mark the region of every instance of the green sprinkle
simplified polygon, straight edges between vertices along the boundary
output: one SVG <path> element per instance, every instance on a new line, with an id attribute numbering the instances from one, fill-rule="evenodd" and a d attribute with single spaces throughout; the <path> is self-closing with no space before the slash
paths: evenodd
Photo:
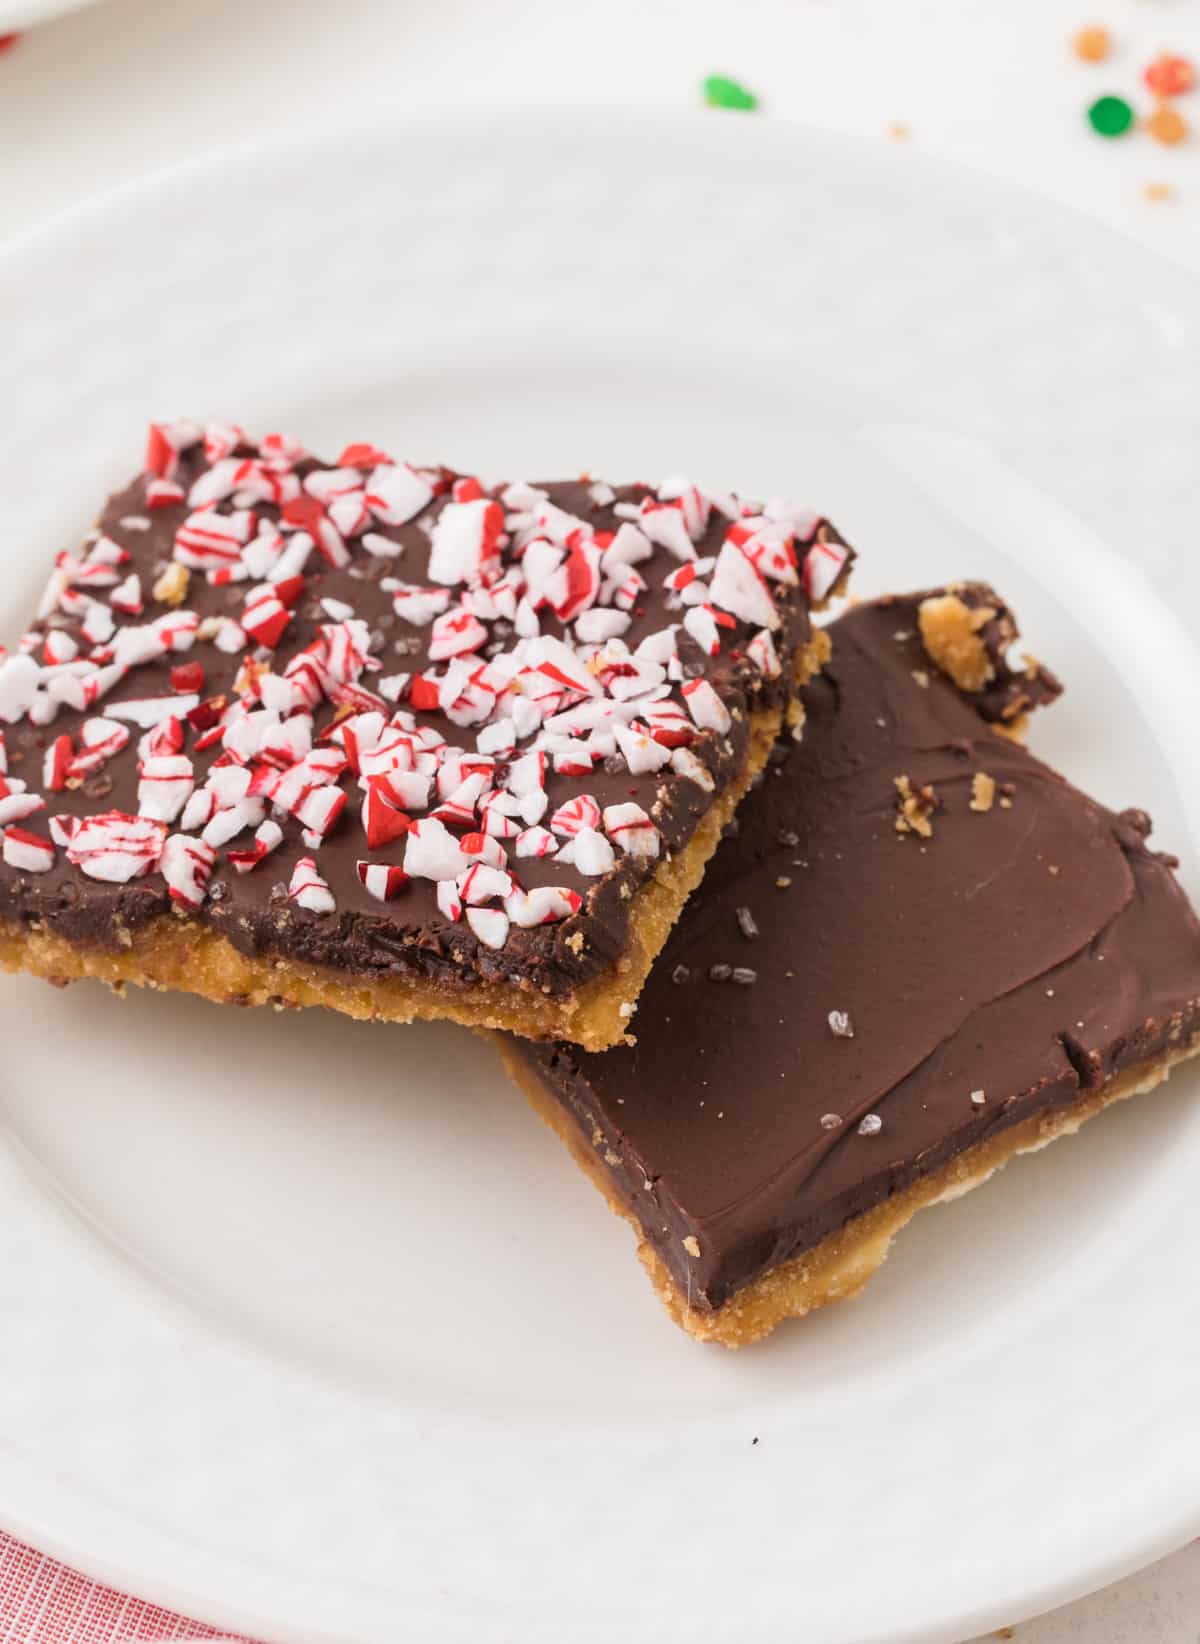
<path id="1" fill-rule="evenodd" d="M 731 78 L 712 74 L 703 82 L 703 93 L 705 102 L 712 107 L 744 111 L 752 111 L 758 108 L 758 99 L 755 94 Z"/>
<path id="2" fill-rule="evenodd" d="M 1088 107 L 1087 116 L 1090 124 L 1096 133 L 1107 138 L 1119 137 L 1129 131 L 1135 121 L 1133 107 L 1123 98 L 1111 94 L 1099 98 Z"/>

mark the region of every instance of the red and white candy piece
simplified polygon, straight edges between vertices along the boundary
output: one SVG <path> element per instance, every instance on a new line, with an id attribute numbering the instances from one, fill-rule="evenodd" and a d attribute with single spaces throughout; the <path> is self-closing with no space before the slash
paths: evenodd
<path id="1" fill-rule="evenodd" d="M 763 576 L 793 587 L 798 583 L 797 560 L 791 529 L 786 523 L 754 519 L 744 519 L 732 522 L 727 533 L 726 542 L 736 544 Z"/>
<path id="2" fill-rule="evenodd" d="M 252 846 L 238 850 L 230 850 L 227 854 L 227 859 L 237 872 L 244 873 L 253 869 L 282 843 L 283 831 L 279 824 L 269 819 L 262 822 L 254 834 Z"/>
<path id="3" fill-rule="evenodd" d="M 183 810 L 195 787 L 192 759 L 180 754 L 151 755 L 143 764 L 138 786 L 139 815 L 164 823 L 173 823 Z"/>
<path id="4" fill-rule="evenodd" d="M 514 882 L 509 874 L 501 869 L 477 861 L 458 877 L 456 884 L 463 903 L 469 905 L 478 905 L 491 900 L 502 899 L 510 895 L 514 887 Z"/>
<path id="5" fill-rule="evenodd" d="M 42 645 L 43 661 L 48 666 L 64 665 L 73 661 L 78 654 L 79 647 L 75 640 L 67 633 L 61 630 L 51 629 L 46 632 Z"/>
<path id="6" fill-rule="evenodd" d="M 803 579 L 805 591 L 811 600 L 818 602 L 827 598 L 842 573 L 849 558 L 849 551 L 841 544 L 817 541 L 808 549 L 803 566 Z"/>
<path id="7" fill-rule="evenodd" d="M 66 847 L 68 859 L 87 876 L 104 882 L 123 883 L 144 875 L 157 865 L 162 852 L 166 829 L 154 819 L 133 816 L 115 810 L 82 819 Z"/>
<path id="8" fill-rule="evenodd" d="M 179 454 L 198 442 L 203 435 L 197 425 L 185 418 L 168 422 L 151 424 L 148 433 L 144 467 L 146 473 L 161 478 L 170 478 L 177 468 Z"/>
<path id="9" fill-rule="evenodd" d="M 360 814 L 362 826 L 370 849 L 378 850 L 407 834 L 412 826 L 412 818 L 392 799 L 391 784 L 387 775 L 368 779 Z"/>
<path id="10" fill-rule="evenodd" d="M 656 772 L 670 761 L 670 749 L 651 737 L 632 727 L 618 724 L 613 726 L 613 735 L 631 773 L 637 775 Z"/>
<path id="11" fill-rule="evenodd" d="M 395 613 L 403 620 L 417 627 L 427 626 L 438 615 L 448 609 L 452 595 L 448 588 L 430 588 L 400 583 L 391 583 L 389 587 Z"/>
<path id="12" fill-rule="evenodd" d="M 136 616 L 141 614 L 144 608 L 140 577 L 136 573 L 128 576 L 113 590 L 109 597 L 111 606 L 123 614 Z"/>
<path id="13" fill-rule="evenodd" d="M 112 719 L 96 716 L 84 720 L 79 729 L 80 747 L 73 759 L 67 774 L 72 779 L 85 777 L 121 751 L 130 742 L 130 733 L 126 726 Z"/>
<path id="14" fill-rule="evenodd" d="M 509 927 L 509 916 L 499 909 L 488 909 L 480 907 L 467 907 L 465 913 L 466 922 L 481 944 L 492 950 L 499 950 L 506 943 Z"/>
<path id="15" fill-rule="evenodd" d="M 248 510 L 238 510 L 228 514 L 220 514 L 214 508 L 191 513 L 175 533 L 174 557 L 177 562 L 191 569 L 207 570 L 238 564 L 242 547 L 250 540 L 254 527 L 254 515 Z"/>
<path id="16" fill-rule="evenodd" d="M 324 785 L 312 790 L 295 806 L 293 814 L 306 830 L 322 839 L 332 831 L 346 804 L 347 796 L 343 790 L 333 785 Z"/>
<path id="17" fill-rule="evenodd" d="M 382 902 L 394 899 L 408 882 L 408 875 L 397 865 L 358 860 L 356 864 L 357 876 L 369 895 Z"/>
<path id="18" fill-rule="evenodd" d="M 278 586 L 267 583 L 257 586 L 246 597 L 240 625 L 255 643 L 273 649 L 278 645 L 291 620 L 291 613 L 279 595 Z"/>
<path id="19" fill-rule="evenodd" d="M 591 794 L 581 794 L 562 804 L 549 818 L 549 827 L 553 832 L 568 837 L 576 836 L 582 829 L 599 827 L 601 812 L 598 803 Z"/>
<path id="20" fill-rule="evenodd" d="M 445 661 L 453 657 L 477 651 L 489 638 L 489 630 L 471 612 L 461 610 L 449 611 L 434 620 L 428 647 L 429 659 L 434 662 Z"/>
<path id="21" fill-rule="evenodd" d="M 366 485 L 365 501 L 372 514 L 383 524 L 395 526 L 404 524 L 422 511 L 434 497 L 433 487 L 425 477 L 407 464 L 377 466 Z"/>
<path id="22" fill-rule="evenodd" d="M 463 905 L 456 881 L 447 879 L 437 882 L 435 897 L 438 908 L 445 918 L 453 922 L 460 920 L 463 912 Z"/>
<path id="23" fill-rule="evenodd" d="M 746 647 L 746 653 L 767 679 L 778 678 L 782 671 L 780 660 L 771 634 L 765 629 L 753 636 Z"/>
<path id="24" fill-rule="evenodd" d="M 407 833 L 404 866 L 409 876 L 434 880 L 455 879 L 471 865 L 471 861 L 462 850 L 458 842 L 441 821 L 431 816 L 413 823 Z"/>
<path id="25" fill-rule="evenodd" d="M 3 833 L 3 860 L 6 865 L 29 873 L 40 873 L 48 871 L 54 865 L 55 853 L 54 848 L 50 841 L 17 826 L 8 826 Z"/>
<path id="26" fill-rule="evenodd" d="M 481 832 L 472 832 L 462 836 L 459 842 L 463 854 L 469 859 L 476 860 L 491 867 L 504 870 L 508 860 L 504 848 L 498 840 Z"/>
<path id="27" fill-rule="evenodd" d="M 499 544 L 504 528 L 504 513 L 496 501 L 481 497 L 472 501 L 447 503 L 435 522 L 431 534 L 429 576 L 436 584 L 453 585 L 477 579 L 498 564 Z"/>
<path id="28" fill-rule="evenodd" d="M 314 859 L 310 857 L 303 857 L 297 861 L 290 880 L 288 892 L 290 898 L 307 911 L 321 914 L 335 912 L 336 902 L 324 878 L 318 873 Z"/>
<path id="29" fill-rule="evenodd" d="M 582 896 L 567 887 L 553 886 L 540 886 L 527 892 L 516 888 L 504 903 L 505 911 L 511 923 L 521 928 L 528 928 L 569 918 L 582 907 Z"/>
<path id="30" fill-rule="evenodd" d="M 660 836 L 657 828 L 642 807 L 633 802 L 605 807 L 603 814 L 604 829 L 613 843 L 629 855 L 651 859 L 658 857 L 660 850 Z"/>
<path id="31" fill-rule="evenodd" d="M 152 479 L 146 483 L 145 498 L 147 507 L 152 510 L 173 506 L 183 501 L 185 494 L 183 488 L 172 480 L 164 479 Z"/>
<path id="32" fill-rule="evenodd" d="M 723 736 L 729 731 L 732 721 L 727 708 L 710 682 L 702 678 L 685 682 L 681 688 L 685 703 L 694 722 L 701 730 L 712 730 Z"/>
<path id="33" fill-rule="evenodd" d="M 74 750 L 70 735 L 64 734 L 54 739 L 47 749 L 43 757 L 43 787 L 52 792 L 62 791 L 65 787 L 74 759 Z"/>
<path id="34" fill-rule="evenodd" d="M 536 825 L 525 828 L 517 834 L 514 847 L 517 857 L 543 857 L 553 854 L 559 844 L 558 838 L 545 827 Z"/>
<path id="35" fill-rule="evenodd" d="M 671 758 L 672 769 L 679 775 L 699 786 L 705 792 L 712 793 L 715 789 L 715 780 L 708 768 L 700 758 L 688 747 L 677 747 L 673 752 Z"/>
<path id="36" fill-rule="evenodd" d="M 696 550 L 681 507 L 672 502 L 662 502 L 647 498 L 642 504 L 637 523 L 644 535 L 653 543 L 664 547 L 675 557 L 682 560 L 696 558 Z"/>
<path id="37" fill-rule="evenodd" d="M 200 908 L 204 900 L 207 884 L 215 864 L 216 852 L 200 840 L 182 833 L 168 835 L 164 842 L 158 868 L 166 882 L 171 899 L 180 905 L 192 909 Z"/>
<path id="38" fill-rule="evenodd" d="M 727 538 L 720 551 L 710 582 L 710 594 L 713 603 L 743 621 L 758 627 L 773 629 L 779 626 L 781 619 L 765 579 L 756 565 L 746 554 L 742 546 Z"/>
<path id="39" fill-rule="evenodd" d="M 606 873 L 613 867 L 615 859 L 613 848 L 608 839 L 594 828 L 588 827 L 579 831 L 572 842 L 572 861 L 578 872 L 588 877 L 595 877 Z"/>
<path id="40" fill-rule="evenodd" d="M 21 821 L 45 808 L 45 799 L 39 794 L 28 792 L 14 779 L 0 778 L 0 827 L 5 827 L 13 823 Z"/>

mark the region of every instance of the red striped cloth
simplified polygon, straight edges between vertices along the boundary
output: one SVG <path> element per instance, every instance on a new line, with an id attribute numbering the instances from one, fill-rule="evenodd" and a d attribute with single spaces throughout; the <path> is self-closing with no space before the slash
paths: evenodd
<path id="1" fill-rule="evenodd" d="M 236 1644 L 254 1644 L 240 1635 L 224 1634 L 212 1627 L 102 1585 L 0 1532 L 0 1644 L 124 1644 L 131 1641 L 236 1639 Z"/>

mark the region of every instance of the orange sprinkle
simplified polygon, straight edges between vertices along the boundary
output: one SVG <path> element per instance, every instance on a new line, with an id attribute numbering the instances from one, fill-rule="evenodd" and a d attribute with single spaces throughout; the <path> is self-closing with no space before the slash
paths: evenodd
<path id="1" fill-rule="evenodd" d="M 1079 59 L 1089 62 L 1101 62 L 1109 56 L 1112 48 L 1112 38 L 1108 29 L 1100 25 L 1089 25 L 1078 30 L 1072 38 L 1072 49 Z"/>
<path id="2" fill-rule="evenodd" d="M 1188 122 L 1173 107 L 1163 104 L 1143 122 L 1146 130 L 1155 140 L 1163 144 L 1174 146 L 1185 140 L 1189 134 Z"/>

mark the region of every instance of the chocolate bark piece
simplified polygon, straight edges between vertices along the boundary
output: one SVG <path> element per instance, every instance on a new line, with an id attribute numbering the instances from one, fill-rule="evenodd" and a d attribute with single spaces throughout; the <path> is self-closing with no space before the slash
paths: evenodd
<path id="1" fill-rule="evenodd" d="M 60 556 L 34 625 L 0 664 L 0 829 L 0 964 L 67 981 L 81 975 L 188 989 L 222 1001 L 309 1003 L 398 1021 L 431 1015 L 604 1046 L 622 1038 L 644 975 L 778 730 L 797 683 L 818 667 L 825 641 L 808 619 L 844 579 L 851 555 L 832 526 L 807 509 L 705 493 L 681 480 L 656 488 L 591 481 L 487 486 L 445 468 L 417 469 L 360 444 L 324 465 L 283 435 L 252 444 L 238 429 L 175 424 L 153 428 L 144 473 L 110 500 L 79 553 Z"/>
<path id="2" fill-rule="evenodd" d="M 918 1207 L 973 1184 L 1013 1154 L 1073 1128 L 1111 1100 L 1155 1084 L 1173 1062 L 1200 1049 L 1200 927 L 1167 858 L 1150 850 L 1145 813 L 1107 811 L 987 722 L 1009 682 L 997 655 L 992 677 L 965 693 L 930 661 L 918 620 L 945 591 L 864 604 L 832 624 L 833 662 L 804 692 L 805 734 L 759 783 L 664 950 L 643 994 L 635 1045 L 595 1056 L 568 1046 L 503 1046 L 510 1068 L 641 1238 L 641 1255 L 671 1313 L 694 1335 L 740 1346 L 786 1318 L 856 1291 L 885 1256 L 892 1235 Z M 1020 684 L 1028 704 L 1054 696 L 1058 683 L 1042 672 Z M 753 985 L 733 985 L 738 967 L 753 967 Z"/>

